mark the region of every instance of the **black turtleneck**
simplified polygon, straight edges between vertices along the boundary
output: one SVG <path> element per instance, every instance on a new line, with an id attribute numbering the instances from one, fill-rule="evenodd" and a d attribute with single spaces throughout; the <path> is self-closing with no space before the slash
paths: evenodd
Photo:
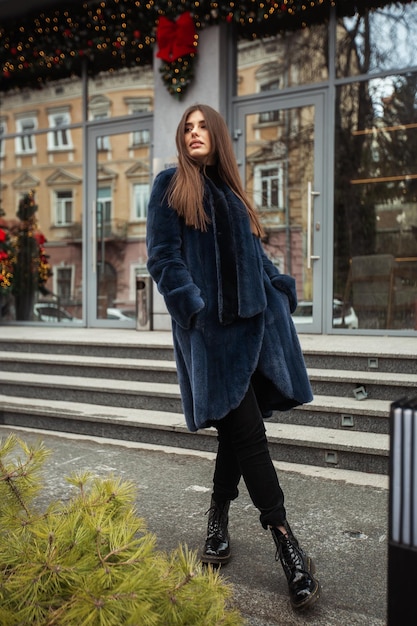
<path id="1" fill-rule="evenodd" d="M 206 166 L 205 170 L 205 174 L 213 184 L 210 187 L 213 193 L 214 205 L 214 234 L 216 238 L 220 259 L 220 272 L 221 284 L 219 287 L 222 296 L 221 305 L 219 309 L 221 323 L 226 324 L 232 323 L 238 316 L 237 275 L 237 271 L 236 254 L 232 229 L 228 214 L 229 209 L 224 191 L 225 184 L 220 177 L 218 169 L 216 165 L 212 166 Z"/>

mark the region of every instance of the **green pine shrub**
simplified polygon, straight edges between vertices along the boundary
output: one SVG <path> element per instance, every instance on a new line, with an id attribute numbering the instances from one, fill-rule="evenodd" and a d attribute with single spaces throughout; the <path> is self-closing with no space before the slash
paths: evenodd
<path id="1" fill-rule="evenodd" d="M 169 555 L 157 550 L 155 536 L 147 531 L 145 521 L 137 516 L 134 504 L 135 488 L 133 484 L 113 477 L 103 479 L 80 473 L 67 478 L 74 492 L 66 502 L 54 501 L 42 512 L 35 500 L 41 489 L 41 471 L 50 453 L 42 443 L 31 447 L 13 434 L 0 444 L 0 625 L 6 626 L 241 626 L 244 622 L 239 613 L 230 606 L 231 589 L 215 569 L 202 567 L 194 553 L 181 545 Z"/>

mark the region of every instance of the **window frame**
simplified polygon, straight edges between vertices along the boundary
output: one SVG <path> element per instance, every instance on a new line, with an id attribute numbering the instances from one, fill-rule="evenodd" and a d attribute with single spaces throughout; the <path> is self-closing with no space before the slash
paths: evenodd
<path id="1" fill-rule="evenodd" d="M 3 136 L 8 134 L 7 133 L 7 121 L 3 119 L 0 119 L 0 159 L 4 158 L 5 156 L 5 140 Z"/>
<path id="2" fill-rule="evenodd" d="M 38 127 L 37 120 L 37 116 L 29 114 L 16 119 L 16 129 L 17 135 L 15 138 L 15 147 L 16 155 L 20 156 L 31 155 L 35 154 L 37 151 L 36 147 L 35 132 Z M 25 129 L 25 122 L 31 122 L 33 126 L 29 129 Z"/>
<path id="3" fill-rule="evenodd" d="M 256 206 L 260 211 L 270 213 L 284 210 L 284 164 L 279 161 L 272 161 L 267 163 L 257 164 L 254 169 L 254 178 L 253 199 Z M 271 176 L 265 177 L 262 172 L 273 169 L 276 169 L 277 174 L 275 178 L 277 181 L 277 192 L 278 202 L 277 206 L 273 206 L 269 203 L 265 204 L 261 201 L 263 200 L 263 181 L 270 181 L 274 179 Z M 271 196 L 271 190 L 270 188 L 268 195 Z M 257 202 L 259 197 L 261 202 Z"/>
<path id="4" fill-rule="evenodd" d="M 100 211 L 99 207 L 104 205 L 104 210 L 102 222 L 102 227 L 103 231 L 102 235 L 106 236 L 105 235 L 111 228 L 113 216 L 113 190 L 111 185 L 105 185 L 97 187 L 97 199 L 96 204 L 97 218 L 97 231 L 98 233 L 100 228 L 99 211 Z M 100 197 L 100 192 L 104 191 L 108 191 L 108 195 Z"/>
<path id="5" fill-rule="evenodd" d="M 48 151 L 55 152 L 67 151 L 73 149 L 72 137 L 70 129 L 71 121 L 70 112 L 67 110 L 57 110 L 48 112 L 48 119 L 50 130 L 47 134 Z M 57 124 L 56 122 L 60 117 L 64 120 L 62 124 Z"/>
<path id="6" fill-rule="evenodd" d="M 74 288 L 75 280 L 75 267 L 73 264 L 69 265 L 65 264 L 54 267 L 54 292 L 58 297 L 60 301 L 63 305 L 66 305 L 72 301 L 73 297 Z M 69 291 L 68 298 L 60 293 L 59 286 L 63 281 L 59 281 L 59 274 L 63 271 L 69 271 L 70 275 L 69 280 L 65 280 L 65 284 L 69 284 Z"/>
<path id="7" fill-rule="evenodd" d="M 150 197 L 150 186 L 148 182 L 137 182 L 132 184 L 132 209 L 133 213 L 132 217 L 134 221 L 139 222 L 145 222 L 147 218 L 147 209 Z M 140 204 L 140 209 L 138 212 L 138 204 Z M 141 193 L 136 193 L 139 191 Z"/>
<path id="8" fill-rule="evenodd" d="M 54 225 L 57 227 L 66 227 L 74 223 L 74 193 L 72 189 L 57 189 L 53 191 Z M 70 205 L 71 221 L 59 221 L 59 212 L 63 215 L 68 211 L 67 202 L 65 202 L 70 200 Z M 65 199 L 63 198 L 58 198 L 59 194 L 63 194 L 65 193 L 70 194 L 70 198 Z"/>

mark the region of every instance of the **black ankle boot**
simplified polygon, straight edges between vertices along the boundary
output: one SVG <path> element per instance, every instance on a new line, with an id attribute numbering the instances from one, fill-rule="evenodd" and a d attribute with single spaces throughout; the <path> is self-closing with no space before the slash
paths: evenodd
<path id="1" fill-rule="evenodd" d="M 278 528 L 271 528 L 272 535 L 277 548 L 277 554 L 276 559 L 281 561 L 282 566 L 288 582 L 291 605 L 296 609 L 305 609 L 313 605 L 318 599 L 320 595 L 320 584 L 313 576 L 315 569 L 313 561 L 300 547 L 287 522 L 283 524 L 287 531 L 287 535 L 283 534 Z"/>
<path id="2" fill-rule="evenodd" d="M 230 542 L 228 530 L 228 514 L 231 501 L 227 501 L 221 506 L 216 503 L 212 496 L 210 509 L 208 510 L 209 516 L 207 530 L 207 536 L 203 550 L 201 561 L 208 564 L 218 565 L 227 563 L 231 557 Z"/>

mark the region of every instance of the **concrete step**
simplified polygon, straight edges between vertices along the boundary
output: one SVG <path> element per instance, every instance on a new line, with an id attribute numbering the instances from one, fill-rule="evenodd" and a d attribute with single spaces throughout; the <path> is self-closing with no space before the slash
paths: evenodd
<path id="1" fill-rule="evenodd" d="M 66 432 L 184 448 L 214 452 L 217 447 L 216 432 L 214 428 L 191 433 L 186 429 L 183 417 L 180 413 L 160 410 L 105 406 L 80 402 L 70 402 L 49 399 L 47 403 L 43 399 L 15 398 L 2 394 L 0 398 L 0 421 L 2 425 L 34 428 L 60 432 Z M 293 463 L 386 475 L 388 471 L 389 445 L 388 435 L 285 424 L 267 423 L 267 430 L 272 460 Z"/>
<path id="2" fill-rule="evenodd" d="M 116 359 L 109 373 L 109 359 L 102 359 L 95 369 L 98 357 L 79 357 L 43 355 L 27 355 L 27 362 L 30 366 L 29 371 L 7 371 L 2 374 L 3 393 L 9 396 L 75 402 L 131 408 L 182 412 L 179 388 L 176 380 L 175 365 L 171 362 L 137 361 L 124 363 Z M 275 412 L 269 422 L 381 433 L 388 433 L 389 429 L 388 419 L 389 415 L 390 401 L 370 398 L 363 401 L 341 395 L 337 396 L 315 394 L 313 402 L 286 412 Z M 55 359 L 71 361 L 77 376 L 71 376 L 46 373 L 59 371 L 58 363 Z M 84 368 L 88 371 L 94 369 L 94 376 L 79 375 Z M 112 373 L 110 378 L 98 377 Z M 166 379 L 176 382 L 161 382 Z"/>
<path id="3" fill-rule="evenodd" d="M 362 386 L 368 398 L 394 401 L 404 396 L 417 395 L 417 374 L 405 373 L 364 372 L 360 371 L 334 370 L 308 368 L 309 377 L 315 394 L 349 397 L 356 398 L 355 391 L 361 396 L 363 395 Z"/>
<path id="4" fill-rule="evenodd" d="M 296 425 L 315 426 L 338 429 L 385 434 L 389 434 L 389 427 L 390 401 L 384 400 L 367 399 L 363 401 L 359 401 L 353 398 L 315 394 L 313 402 L 285 412 L 275 412 L 268 422 L 292 424 Z"/>
<path id="5" fill-rule="evenodd" d="M 180 413 L 182 412 L 182 408 L 178 384 L 174 384 L 147 382 L 67 376 L 14 372 L 3 372 L 2 377 L 2 390 L 4 395 L 24 398 L 41 399 L 47 402 L 51 400 L 61 400 L 69 403 L 78 402 L 124 408 L 157 410 Z"/>
<path id="6" fill-rule="evenodd" d="M 387 372 L 411 374 L 417 374 L 417 337 L 406 337 L 372 336 L 348 334 L 338 335 L 313 335 L 300 333 L 299 337 L 305 360 L 308 368 L 332 369 L 337 370 Z"/>
<path id="7" fill-rule="evenodd" d="M 172 334 L 168 331 L 137 332 L 132 330 L 110 329 L 41 327 L 8 326 L 7 331 L 0 339 L 0 351 L 40 353 L 71 354 L 105 357 L 116 357 L 161 360 L 173 360 Z M 417 374 L 417 338 L 404 337 L 340 335 L 312 335 L 300 333 L 299 338 L 308 368 L 357 371 L 386 372 Z"/>
<path id="8" fill-rule="evenodd" d="M 113 357 L 41 353 L 33 353 L 0 351 L 0 360 L 4 371 L 12 372 L 41 373 L 48 376 L 53 375 L 110 379 L 177 384 L 176 363 L 172 360 L 157 360 L 149 358 L 144 359 L 123 357 Z"/>
<path id="9" fill-rule="evenodd" d="M 408 374 L 417 374 L 417 359 L 413 356 L 405 354 L 381 354 L 377 343 L 374 350 L 368 354 L 363 354 L 356 352 L 354 347 L 352 351 L 346 349 L 337 354 L 330 353 L 313 348 L 304 349 L 304 356 L 307 367 L 334 370 L 339 370 L 379 372 L 392 372 Z M 375 338 L 376 343 L 381 338 Z M 416 341 L 411 338 L 411 342 Z M 357 341 L 358 337 L 353 338 Z"/>
<path id="10" fill-rule="evenodd" d="M 79 357 L 40 355 L 28 355 L 24 365 L 28 366 L 28 371 L 9 371 L 3 373 L 3 388 L 6 395 L 48 399 L 85 402 L 104 405 L 167 410 L 182 411 L 179 389 L 176 379 L 175 366 L 168 362 L 155 362 L 150 360 L 122 363 L 116 359 L 110 368 L 109 359 L 103 359 L 97 364 L 98 357 Z M 348 396 L 315 394 L 314 402 L 287 412 L 275 412 L 270 422 L 299 424 L 385 433 L 388 431 L 389 400 L 380 400 L 369 398 L 362 402 Z M 66 360 L 70 362 L 62 367 L 72 367 L 77 376 L 55 374 L 60 368 L 58 364 Z M 94 370 L 94 376 L 89 376 L 83 372 Z"/>
<path id="11" fill-rule="evenodd" d="M 140 382 L 148 382 L 177 384 L 175 361 L 146 358 L 112 357 L 40 353 L 30 353 L 3 351 L 0 356 L 4 371 L 19 373 L 42 374 L 46 376 L 59 376 L 97 378 L 113 380 L 128 380 Z M 349 398 L 356 397 L 357 389 L 362 395 L 362 387 L 368 399 L 378 399 L 392 401 L 404 396 L 417 394 L 417 374 L 351 371 L 310 368 L 308 370 L 313 389 L 315 395 L 326 395 Z"/>
<path id="12" fill-rule="evenodd" d="M 28 340 L 24 338 L 20 340 L 13 335 L 9 338 L 3 337 L 0 341 L 0 351 L 5 352 L 64 355 L 87 355 L 93 357 L 113 358 L 152 359 L 164 361 L 174 361 L 172 341 L 168 332 L 166 341 L 154 342 L 147 335 L 147 342 L 136 334 L 132 336 L 138 340 L 133 342 L 131 337 L 125 343 L 122 338 L 116 342 L 105 339 L 108 329 L 103 329 L 104 340 L 100 341 L 95 338 L 90 341 L 87 334 L 82 342 L 78 339 L 72 340 L 66 336 L 64 340 L 43 338 L 42 341 L 35 339 Z M 121 337 L 122 331 L 118 331 Z"/>

